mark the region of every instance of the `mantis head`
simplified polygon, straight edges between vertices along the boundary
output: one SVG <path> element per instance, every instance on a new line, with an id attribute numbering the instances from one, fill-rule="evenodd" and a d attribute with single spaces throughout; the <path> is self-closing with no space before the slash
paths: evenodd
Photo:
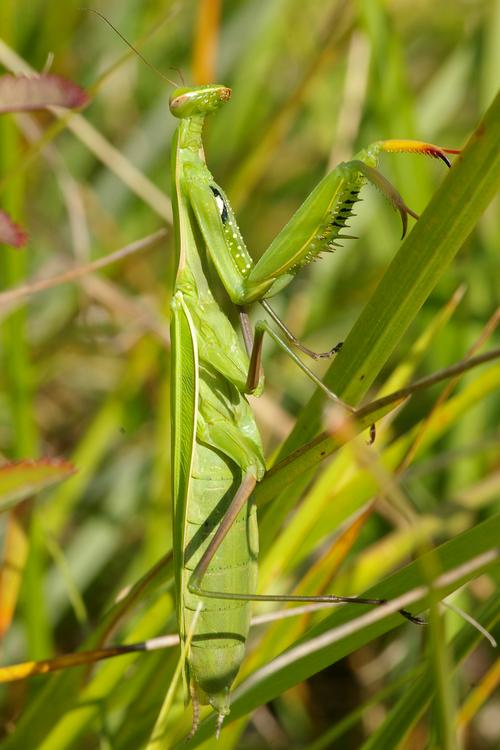
<path id="1" fill-rule="evenodd" d="M 187 118 L 198 115 L 205 115 L 218 109 L 222 104 L 230 99 L 231 95 L 231 89 L 225 86 L 215 84 L 211 84 L 192 88 L 186 87 L 176 89 L 172 94 L 169 101 L 169 105 L 171 113 L 178 118 Z"/>

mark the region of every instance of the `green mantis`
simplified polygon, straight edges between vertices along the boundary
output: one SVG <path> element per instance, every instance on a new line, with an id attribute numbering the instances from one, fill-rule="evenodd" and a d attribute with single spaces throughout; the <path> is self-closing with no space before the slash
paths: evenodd
<path id="1" fill-rule="evenodd" d="M 256 264 L 249 254 L 224 191 L 216 184 L 205 163 L 201 136 L 205 117 L 230 99 L 231 91 L 223 85 L 176 89 L 170 99 L 170 110 L 180 121 L 173 141 L 172 170 L 177 272 L 172 301 L 172 398 L 173 438 L 172 442 L 174 522 L 174 559 L 177 599 L 177 612 L 181 641 L 188 641 L 185 682 L 194 706 L 193 731 L 198 723 L 198 703 L 210 703 L 219 715 L 218 727 L 229 712 L 229 691 L 243 658 L 250 621 L 251 601 L 321 601 L 380 605 L 384 600 L 369 600 L 356 597 L 281 597 L 256 595 L 258 540 L 256 513 L 251 499 L 253 490 L 266 471 L 260 436 L 244 394 L 258 395 L 262 391 L 261 360 L 263 338 L 266 332 L 333 401 L 340 401 L 308 368 L 294 350 L 316 357 L 332 356 L 338 348 L 316 355 L 297 341 L 270 308 L 267 299 L 286 287 L 300 268 L 326 251 L 333 250 L 349 220 L 363 184 L 368 181 L 379 188 L 401 215 L 405 235 L 408 214 L 417 218 L 394 188 L 376 169 L 379 153 L 396 151 L 419 152 L 439 158 L 449 164 L 444 152 L 455 153 L 427 143 L 400 140 L 379 141 L 357 154 L 353 160 L 339 165 L 322 180 Z M 205 271 L 208 257 L 215 268 L 231 301 L 239 308 L 244 346 L 212 295 Z M 258 323 L 253 337 L 245 307 L 257 300 L 272 317 L 279 331 L 265 321 Z M 400 613 L 411 621 L 422 622 L 404 609 Z M 340 402 L 348 412 L 355 409 Z"/>

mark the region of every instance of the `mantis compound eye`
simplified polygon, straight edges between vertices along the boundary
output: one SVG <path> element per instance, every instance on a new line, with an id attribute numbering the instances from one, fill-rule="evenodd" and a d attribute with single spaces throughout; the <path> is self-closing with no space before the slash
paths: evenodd
<path id="1" fill-rule="evenodd" d="M 218 189 L 214 186 L 210 186 L 210 189 L 215 197 L 215 201 L 219 210 L 219 211 L 223 225 L 227 222 L 228 216 L 228 212 L 226 204 L 223 197 Z"/>

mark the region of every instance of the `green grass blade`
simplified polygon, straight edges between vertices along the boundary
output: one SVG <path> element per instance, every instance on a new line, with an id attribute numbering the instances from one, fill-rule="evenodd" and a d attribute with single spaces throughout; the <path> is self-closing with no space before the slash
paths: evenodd
<path id="1" fill-rule="evenodd" d="M 69 462 L 57 459 L 42 459 L 35 461 L 22 461 L 9 464 L 0 467 L 0 512 L 7 510 L 36 493 L 66 478 L 75 472 L 75 467 Z"/>
<path id="2" fill-rule="evenodd" d="M 426 708 L 431 702 L 436 688 L 432 671 L 427 669 L 410 688 L 405 691 L 382 723 L 363 746 L 363 750 L 376 750 L 381 747 L 396 747 L 405 740 L 408 733 L 417 722 Z M 452 640 L 450 650 L 453 655 L 452 672 L 456 671 L 458 667 L 466 657 L 478 644 L 482 637 L 479 632 L 466 623 Z M 481 608 L 477 615 L 479 621 L 486 629 L 490 629 L 500 620 L 500 598 L 494 594 Z"/>

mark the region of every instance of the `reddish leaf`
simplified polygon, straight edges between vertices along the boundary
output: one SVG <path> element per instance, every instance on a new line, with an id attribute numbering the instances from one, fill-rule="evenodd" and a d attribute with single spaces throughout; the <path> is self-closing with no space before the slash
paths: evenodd
<path id="1" fill-rule="evenodd" d="M 14 76 L 10 75 L 0 76 L 0 113 L 26 111 L 41 109 L 51 106 L 57 106 L 69 108 L 81 107 L 88 102 L 88 97 L 84 90 L 72 82 L 60 76 L 49 74 L 43 74 L 34 76 Z"/>
<path id="2" fill-rule="evenodd" d="M 27 235 L 23 229 L 12 220 L 8 214 L 0 209 L 0 244 L 7 244 L 16 248 L 24 246 L 27 241 Z"/>
<path id="3" fill-rule="evenodd" d="M 46 459 L 28 460 L 5 464 L 0 467 L 0 511 L 5 511 L 28 497 L 55 483 L 59 482 L 75 472 L 75 466 L 63 459 Z"/>

